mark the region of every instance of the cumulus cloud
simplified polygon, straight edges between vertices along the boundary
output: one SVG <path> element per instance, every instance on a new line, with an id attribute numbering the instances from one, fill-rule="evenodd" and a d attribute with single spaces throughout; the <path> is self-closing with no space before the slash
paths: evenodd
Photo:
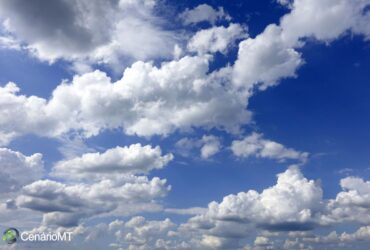
<path id="1" fill-rule="evenodd" d="M 233 69 L 233 82 L 238 86 L 245 86 L 250 87 L 255 84 L 259 84 L 259 88 L 263 90 L 268 87 L 276 85 L 282 79 L 290 77 L 295 77 L 297 68 L 303 64 L 303 60 L 300 53 L 295 50 L 292 46 L 284 41 L 282 35 L 282 28 L 281 28 L 273 24 L 267 27 L 264 32 L 253 38 L 249 38 L 243 41 L 239 45 L 238 58 L 235 63 Z"/>
<path id="2" fill-rule="evenodd" d="M 11 192 L 19 191 L 23 186 L 39 179 L 43 176 L 44 172 L 44 166 L 42 158 L 42 154 L 38 153 L 28 156 L 23 155 L 22 153 L 5 148 L 0 148 L 0 164 L 1 168 L 0 179 L 0 192 L 4 193 Z"/>
<path id="3" fill-rule="evenodd" d="M 368 40 L 370 29 L 369 21 L 370 15 L 365 9 L 370 3 L 368 0 L 360 0 L 352 1 L 342 0 L 338 1 L 334 0 L 300 0 L 290 1 L 280 0 L 279 3 L 290 6 L 291 12 L 282 17 L 279 25 L 272 24 L 267 26 L 265 30 L 254 38 L 249 38 L 243 41 L 239 45 L 238 57 L 234 65 L 233 80 L 236 85 L 241 86 L 249 86 L 253 84 L 259 83 L 260 90 L 278 84 L 279 80 L 289 77 L 295 77 L 297 69 L 305 62 L 298 51 L 296 50 L 304 45 L 304 39 L 313 37 L 319 41 L 328 42 L 338 38 L 350 30 L 353 34 L 361 34 Z"/>
<path id="4" fill-rule="evenodd" d="M 225 20 L 230 21 L 231 17 L 226 13 L 222 7 L 218 7 L 218 9 L 215 9 L 211 6 L 206 4 L 202 4 L 192 9 L 188 9 L 188 8 L 183 12 L 180 14 L 180 18 L 185 25 L 201 23 L 202 22 L 209 22 L 209 23 L 214 25 L 217 21 L 221 20 Z"/>
<path id="5" fill-rule="evenodd" d="M 164 209 L 167 213 L 196 214 L 183 224 L 176 224 L 169 219 L 159 220 L 148 220 L 141 216 L 134 217 L 125 222 L 117 219 L 108 224 L 101 224 L 78 229 L 76 236 L 81 240 L 76 240 L 70 245 L 71 249 L 102 249 L 103 245 L 126 249 L 172 249 L 184 250 L 239 249 L 320 249 L 324 246 L 328 249 L 351 249 L 351 246 L 360 246 L 369 241 L 369 226 L 361 226 L 353 233 L 338 233 L 334 231 L 327 235 L 316 235 L 314 231 L 307 231 L 328 226 L 320 219 L 331 212 L 328 206 L 333 200 L 325 200 L 322 196 L 322 190 L 317 182 L 306 179 L 297 167 L 291 167 L 284 172 L 278 175 L 276 184 L 259 192 L 252 190 L 224 197 L 221 202 L 211 202 L 207 208 L 173 209 Z M 368 182 L 352 177 L 342 179 L 341 184 L 344 190 L 337 195 L 342 197 L 344 193 L 356 190 L 364 195 L 368 192 Z M 68 193 L 75 189 L 82 193 L 86 193 L 81 199 L 89 196 L 89 200 L 84 202 L 85 206 L 98 207 L 102 209 L 110 209 L 106 206 L 96 206 L 102 195 L 109 201 L 112 194 L 96 192 L 96 187 L 89 190 L 74 187 Z M 53 200 L 60 195 L 58 188 L 42 188 L 37 185 L 26 187 L 26 192 Z M 66 223 L 74 220 L 69 217 L 63 217 L 63 213 L 50 214 L 50 218 L 44 218 L 44 222 L 55 221 L 58 217 Z M 56 204 L 54 210 L 75 209 L 75 204 L 71 205 L 68 198 L 66 202 Z M 59 184 L 46 182 L 42 185 L 63 187 Z M 331 223 L 354 222 L 349 220 L 342 221 L 337 220 Z M 251 248 L 246 242 L 255 242 Z M 356 210 L 347 209 L 348 212 L 356 213 Z M 40 200 L 37 206 L 42 206 Z M 48 227 L 45 223 L 42 227 Z M 86 207 L 82 210 L 87 211 Z"/>
<path id="6" fill-rule="evenodd" d="M 238 24 L 231 23 L 227 28 L 222 26 L 218 27 L 213 27 L 208 29 L 204 29 L 197 32 L 189 41 L 187 46 L 189 51 L 196 52 L 200 54 L 220 52 L 225 54 L 229 48 L 234 45 L 237 40 L 242 39 L 248 37 L 246 29 L 242 26 Z"/>
<path id="7" fill-rule="evenodd" d="M 134 144 L 127 147 L 118 147 L 110 149 L 102 153 L 90 153 L 84 154 L 80 157 L 75 158 L 58 162 L 53 169 L 52 174 L 54 176 L 70 179 L 83 179 L 88 180 L 109 178 L 120 176 L 127 174 L 146 174 L 154 169 L 161 169 L 170 162 L 173 158 L 172 154 L 163 155 L 159 146 L 153 148 L 149 145 L 143 146 L 140 144 Z"/>
<path id="8" fill-rule="evenodd" d="M 289 160 L 298 160 L 303 163 L 308 159 L 308 153 L 304 152 L 300 152 L 290 148 L 287 148 L 283 145 L 279 143 L 263 138 L 263 135 L 256 133 L 254 133 L 241 140 L 235 140 L 232 142 L 231 149 L 234 155 L 241 157 L 247 157 L 254 156 L 264 158 L 276 159 L 280 161 Z"/>
<path id="9" fill-rule="evenodd" d="M 335 199 L 330 200 L 328 204 L 328 211 L 327 216 L 323 217 L 323 221 L 327 223 L 355 222 L 364 223 L 370 223 L 370 208 L 370 182 L 357 177 L 347 177 L 341 180 L 340 184 L 343 191 L 338 193 Z"/>
<path id="10" fill-rule="evenodd" d="M 166 185 L 166 181 L 155 177 L 150 180 L 144 176 L 139 177 L 127 175 L 118 179 L 107 179 L 90 184 L 78 183 L 80 184 L 66 184 L 49 180 L 40 180 L 26 186 L 22 189 L 22 195 L 18 196 L 16 202 L 17 206 L 43 212 L 43 224 L 48 225 L 58 225 L 68 227 L 77 226 L 79 222 L 85 219 L 102 214 L 107 214 L 116 210 L 123 211 L 125 206 L 129 207 L 134 205 L 136 209 L 133 213 L 139 212 L 141 204 L 150 203 L 155 199 L 165 196 L 171 187 Z"/>
<path id="11" fill-rule="evenodd" d="M 285 40 L 292 43 L 304 37 L 313 37 L 319 40 L 328 41 L 335 39 L 347 31 L 351 31 L 357 34 L 362 34 L 367 38 L 369 35 L 370 27 L 368 22 L 370 17 L 369 13 L 364 10 L 370 2 L 367 0 L 356 0 L 352 1 L 342 0 L 336 1 L 338 0 L 296 0 L 291 3 L 291 12 L 283 17 L 280 25 L 284 31 L 283 34 Z"/>
<path id="12" fill-rule="evenodd" d="M 231 86 L 228 80 L 229 68 L 207 74 L 209 61 L 208 56 L 198 56 L 192 57 L 186 56 L 179 60 L 164 63 L 158 68 L 151 63 L 137 62 L 126 69 L 121 79 L 114 82 L 103 72 L 97 71 L 77 76 L 70 82 L 63 82 L 53 92 L 52 97 L 48 100 L 39 97 L 19 95 L 19 88 L 13 83 L 9 83 L 5 86 L 0 88 L 0 113 L 3 118 L 0 122 L 0 134 L 2 134 L 2 143 L 5 144 L 17 136 L 31 133 L 43 136 L 55 137 L 60 136 L 70 131 L 82 132 L 85 137 L 96 135 L 106 129 L 121 128 L 126 134 L 143 136 L 162 135 L 167 135 L 177 130 L 188 130 L 194 127 L 217 128 L 234 133 L 240 131 L 241 125 L 247 123 L 250 118 L 250 113 L 246 109 L 249 93 L 238 91 Z"/>
<path id="13" fill-rule="evenodd" d="M 161 58 L 170 56 L 176 39 L 172 33 L 162 29 L 163 20 L 153 14 L 156 1 L 150 0 L 131 1 L 127 0 L 112 0 L 105 2 L 85 0 L 76 0 L 68 1 L 60 0 L 49 2 L 40 1 L 26 2 L 21 0 L 11 1 L 1 1 L 0 15 L 5 21 L 4 29 L 13 34 L 21 41 L 27 44 L 27 49 L 33 54 L 42 60 L 53 62 L 59 59 L 97 63 L 101 62 L 113 64 L 118 62 L 123 57 L 136 59 Z"/>
<path id="14" fill-rule="evenodd" d="M 266 189 L 261 193 L 251 190 L 247 192 L 241 192 L 236 195 L 231 195 L 224 197 L 222 203 L 210 202 L 206 216 L 218 220 L 231 220 L 253 222 L 265 228 L 279 230 L 299 229 L 310 228 L 312 222 L 314 222 L 316 213 L 322 210 L 322 190 L 320 186 L 312 180 L 308 180 L 303 176 L 298 167 L 291 167 L 287 170 L 279 175 L 276 185 Z"/>

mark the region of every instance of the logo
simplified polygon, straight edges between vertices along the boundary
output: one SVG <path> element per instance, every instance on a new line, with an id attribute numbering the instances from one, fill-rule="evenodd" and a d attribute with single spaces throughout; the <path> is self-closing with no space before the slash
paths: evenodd
<path id="1" fill-rule="evenodd" d="M 19 231 L 17 229 L 13 228 L 8 228 L 8 229 L 4 231 L 2 239 L 8 244 L 12 244 L 16 242 L 19 237 Z"/>

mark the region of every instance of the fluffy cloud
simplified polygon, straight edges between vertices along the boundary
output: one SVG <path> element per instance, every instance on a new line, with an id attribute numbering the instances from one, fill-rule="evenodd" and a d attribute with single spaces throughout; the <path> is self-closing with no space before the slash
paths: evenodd
<path id="1" fill-rule="evenodd" d="M 21 194 L 16 201 L 17 206 L 43 212 L 43 224 L 48 225 L 57 225 L 69 227 L 72 226 L 77 226 L 80 221 L 91 217 L 116 211 L 127 211 L 130 206 L 134 206 L 136 211 L 130 211 L 134 213 L 140 212 L 141 205 L 146 211 L 145 203 L 150 203 L 155 199 L 165 196 L 170 189 L 166 184 L 166 180 L 162 180 L 156 177 L 150 180 L 144 176 L 137 177 L 128 175 L 117 179 L 107 179 L 91 184 L 66 184 L 49 180 L 43 180 L 37 181 L 24 187 Z"/>
<path id="2" fill-rule="evenodd" d="M 323 192 L 320 186 L 315 182 L 307 179 L 303 176 L 298 167 L 291 167 L 283 173 L 279 174 L 276 185 L 266 189 L 259 193 L 253 190 L 246 192 L 241 192 L 235 195 L 229 195 L 223 198 L 222 202 L 211 202 L 208 206 L 208 211 L 200 215 L 193 217 L 185 224 L 181 227 L 190 230 L 199 230 L 205 235 L 207 244 L 216 244 L 213 249 L 237 249 L 239 245 L 239 240 L 245 238 L 253 232 L 256 228 L 260 228 L 275 231 L 299 231 L 310 230 L 318 223 L 325 206 L 322 198 Z M 207 239 L 207 235 L 211 237 Z"/>
<path id="3" fill-rule="evenodd" d="M 282 35 L 282 29 L 273 24 L 267 27 L 264 32 L 253 38 L 249 38 L 243 41 L 239 45 L 238 58 L 235 63 L 233 69 L 233 81 L 238 86 L 245 86 L 250 87 L 258 83 L 261 90 L 268 88 L 266 87 L 277 85 L 280 79 L 296 76 L 296 69 L 303 64 L 303 60 L 299 52 L 298 52 L 289 44 L 284 41 Z"/>
<path id="4" fill-rule="evenodd" d="M 260 34 L 254 38 L 248 38 L 240 43 L 238 57 L 234 65 L 233 80 L 237 86 L 249 86 L 253 84 L 259 83 L 262 89 L 275 85 L 282 79 L 289 77 L 295 77 L 297 69 L 304 63 L 300 53 L 295 49 L 304 45 L 302 39 L 313 37 L 320 41 L 329 42 L 339 37 L 348 31 L 365 36 L 367 40 L 370 33 L 370 24 L 369 26 L 370 15 L 366 8 L 370 3 L 368 0 L 357 0 L 353 1 L 341 0 L 312 0 L 300 0 L 290 1 L 280 0 L 279 3 L 290 6 L 291 12 L 285 15 L 281 18 L 280 25 L 271 24 Z"/>
<path id="5" fill-rule="evenodd" d="M 329 223 L 353 222 L 366 223 L 370 223 L 370 182 L 357 177 L 347 177 L 341 180 L 340 184 L 343 190 L 342 192 L 338 193 L 335 199 L 329 201 L 328 206 L 328 213 L 323 219 L 324 222 Z"/>
<path id="6" fill-rule="evenodd" d="M 220 151 L 221 145 L 221 144 L 218 138 L 214 136 L 203 136 L 202 139 L 203 146 L 201 148 L 201 157 L 205 159 L 206 159 L 214 155 Z"/>
<path id="7" fill-rule="evenodd" d="M 138 59 L 144 59 L 170 56 L 174 45 L 175 39 L 172 33 L 165 31 L 161 28 L 163 21 L 154 15 L 152 11 L 157 1 L 149 0 L 132 1 L 128 0 L 113 0 L 103 3 L 99 1 L 81 0 L 64 1 L 60 0 L 49 2 L 40 1 L 24 2 L 20 0 L 12 1 L 1 1 L 0 8 L 0 16 L 6 20 L 4 28 L 26 43 L 29 51 L 39 58 L 51 62 L 61 58 L 68 60 L 93 62 L 116 63 L 123 57 Z"/>
<path id="8" fill-rule="evenodd" d="M 32 96 L 18 95 L 19 89 L 14 83 L 10 83 L 0 89 L 0 113 L 3 118 L 0 122 L 0 135 L 4 144 L 16 136 L 31 133 L 39 135 L 52 137 L 59 136 L 72 130 L 82 132 L 87 137 L 99 134 L 104 129 L 122 128 L 124 132 L 131 135 L 135 134 L 140 136 L 167 135 L 179 129 L 188 130 L 194 127 L 217 128 L 235 133 L 239 131 L 241 126 L 249 121 L 251 115 L 246 109 L 249 93 L 237 91 L 229 82 L 229 67 L 207 75 L 209 60 L 207 56 L 198 56 L 192 57 L 186 56 L 179 60 L 163 63 L 161 67 L 157 68 L 152 63 L 136 62 L 131 67 L 126 69 L 121 79 L 112 83 L 110 78 L 103 72 L 97 71 L 74 77 L 72 83 L 64 82 L 55 89 L 50 100 Z"/>
<path id="9" fill-rule="evenodd" d="M 363 34 L 368 38 L 370 29 L 369 20 L 370 16 L 368 12 L 364 11 L 366 7 L 370 2 L 367 0 L 356 0 L 352 1 L 342 0 L 296 0 L 291 3 L 291 12 L 283 17 L 281 21 L 281 26 L 284 30 L 283 35 L 285 40 L 294 43 L 304 37 L 314 37 L 319 40 L 328 41 L 335 39 L 345 32 L 350 30 L 355 33 Z"/>
<path id="10" fill-rule="evenodd" d="M 361 246 L 370 240 L 369 227 L 363 226 L 353 233 L 344 232 L 339 234 L 335 231 L 327 235 L 315 235 L 315 231 L 305 231 L 321 227 L 322 217 L 331 213 L 327 206 L 333 201 L 339 202 L 339 198 L 335 200 L 322 200 L 322 190 L 316 182 L 306 179 L 297 167 L 292 167 L 278 175 L 277 184 L 265 189 L 259 193 L 253 190 L 223 197 L 222 202 L 211 202 L 207 208 L 195 208 L 188 211 L 166 209 L 167 212 L 173 212 L 183 214 L 193 214 L 193 209 L 196 215 L 183 224 L 176 224 L 169 219 L 159 220 L 148 220 L 140 216 L 134 217 L 125 222 L 119 220 L 113 221 L 109 224 L 101 224 L 80 229 L 76 235 L 77 239 L 68 245 L 70 249 L 101 249 L 109 245 L 118 249 L 141 249 L 145 250 L 154 249 L 183 250 L 240 249 L 320 249 L 324 247 L 328 249 L 351 249 L 352 245 Z M 83 211 L 88 211 L 87 206 L 109 210 L 110 198 L 114 193 L 98 192 L 95 187 L 88 190 L 81 187 L 70 186 L 68 193 L 74 192 L 85 193 L 80 199 L 87 198 L 83 202 Z M 25 188 L 27 192 L 53 200 L 61 194 L 59 188 L 63 190 L 66 186 L 46 181 L 42 181 Z M 341 197 L 351 191 L 361 193 L 365 199 L 368 192 L 369 184 L 361 179 L 350 177 L 342 180 L 341 185 L 344 191 L 339 193 L 337 197 Z M 63 210 L 63 213 L 53 213 L 44 219 L 44 223 L 63 218 L 63 222 L 67 223 L 72 218 L 62 216 L 66 209 L 76 209 L 81 205 L 76 203 L 70 204 L 71 199 L 64 199 L 63 203 L 55 203 L 55 210 Z M 103 195 L 107 205 L 97 204 Z M 351 220 L 341 221 L 337 220 L 332 223 L 341 223 L 356 222 Z M 358 213 L 349 207 L 348 212 Z M 248 246 L 247 242 L 254 243 L 252 248 Z M 56 186 L 53 188 L 44 188 L 47 186 Z M 37 206 L 43 206 L 39 200 Z"/>
<path id="11" fill-rule="evenodd" d="M 248 35 L 245 28 L 238 24 L 230 24 L 227 28 L 222 26 L 218 27 L 214 27 L 198 31 L 190 40 L 187 46 L 189 51 L 196 52 L 200 54 L 209 53 L 213 53 L 217 52 L 226 53 L 228 48 L 236 43 L 234 42 L 239 39 L 246 38 Z"/>
<path id="12" fill-rule="evenodd" d="M 126 174 L 146 174 L 154 169 L 161 169 L 170 162 L 173 158 L 172 154 L 163 155 L 159 146 L 153 148 L 149 145 L 143 146 L 140 144 L 134 144 L 127 147 L 118 147 L 109 149 L 103 153 L 88 153 L 76 158 L 58 162 L 53 170 L 52 175 L 70 179 L 85 179 L 89 180 L 94 179 L 110 178 L 120 176 Z"/>
<path id="13" fill-rule="evenodd" d="M 13 151 L 9 149 L 5 148 L 0 148 L 0 164 L 1 168 L 0 179 L 0 192 L 4 193 L 18 191 L 22 186 L 30 183 L 41 178 L 44 174 L 44 170 L 42 158 L 41 154 L 37 153 L 30 156 L 26 156 L 19 152 Z"/>
<path id="14" fill-rule="evenodd" d="M 180 18 L 186 26 L 187 25 L 192 24 L 196 24 L 202 22 L 208 22 L 214 25 L 217 21 L 222 20 L 231 20 L 231 17 L 226 13 L 222 7 L 219 7 L 218 10 L 214 9 L 213 7 L 206 4 L 202 4 L 192 9 L 187 9 L 183 12 L 180 14 Z"/>
<path id="15" fill-rule="evenodd" d="M 264 139 L 261 134 L 254 133 L 248 136 L 241 140 L 235 140 L 232 142 L 231 149 L 234 154 L 239 157 L 246 157 L 255 156 L 259 157 L 264 158 L 276 159 L 281 161 L 290 159 L 291 160 L 298 160 L 304 163 L 308 157 L 308 153 L 304 152 L 299 152 L 293 149 L 287 148 L 281 144 L 270 140 Z"/>
<path id="16" fill-rule="evenodd" d="M 266 189 L 261 193 L 251 190 L 247 192 L 241 192 L 236 195 L 231 195 L 224 197 L 222 203 L 213 202 L 209 204 L 206 216 L 218 220 L 227 220 L 250 221 L 268 229 L 293 230 L 295 226 L 298 229 L 310 228 L 311 223 L 315 222 L 315 217 L 317 212 L 321 211 L 322 207 L 322 191 L 320 186 L 312 180 L 308 180 L 303 176 L 298 167 L 290 167 L 287 171 L 278 175 L 277 185 Z"/>

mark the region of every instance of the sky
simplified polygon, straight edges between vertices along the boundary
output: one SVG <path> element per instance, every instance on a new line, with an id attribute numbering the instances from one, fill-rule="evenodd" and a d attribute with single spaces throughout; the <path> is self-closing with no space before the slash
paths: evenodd
<path id="1" fill-rule="evenodd" d="M 370 107 L 370 42 L 370 0 L 235 0 L 231 1 L 109 0 L 56 0 L 52 1 L 2 0 L 0 7 L 0 231 L 13 226 L 22 232 L 73 232 L 72 242 L 18 242 L 11 245 L 1 242 L 0 249 L 145 250 L 256 250 L 271 249 L 300 250 L 343 249 L 366 250 L 370 242 Z"/>

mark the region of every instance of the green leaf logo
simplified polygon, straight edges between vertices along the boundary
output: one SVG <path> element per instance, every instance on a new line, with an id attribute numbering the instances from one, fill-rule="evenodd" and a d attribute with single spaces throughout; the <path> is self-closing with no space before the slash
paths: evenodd
<path id="1" fill-rule="evenodd" d="M 13 228 L 8 228 L 8 229 L 4 231 L 2 239 L 8 244 L 12 244 L 16 242 L 19 237 L 19 231 L 17 229 Z"/>

